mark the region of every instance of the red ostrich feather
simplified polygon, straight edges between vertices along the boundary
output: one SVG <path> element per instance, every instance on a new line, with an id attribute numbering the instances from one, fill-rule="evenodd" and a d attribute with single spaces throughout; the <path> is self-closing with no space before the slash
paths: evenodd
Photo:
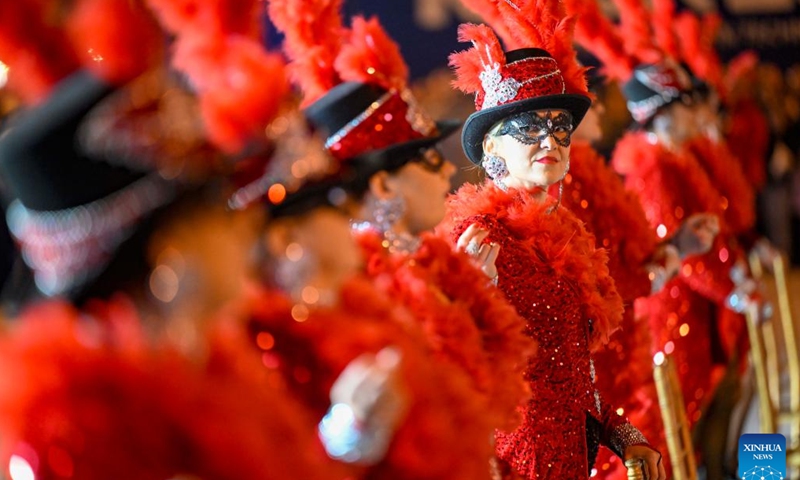
<path id="1" fill-rule="evenodd" d="M 575 38 L 577 43 L 601 60 L 603 64 L 602 70 L 605 75 L 614 80 L 623 81 L 629 79 L 638 62 L 636 58 L 626 52 L 623 41 L 616 32 L 616 28 L 602 13 L 596 0 L 568 0 L 565 4 L 569 14 L 577 16 L 577 23 L 575 29 Z"/>
<path id="2" fill-rule="evenodd" d="M 346 31 L 342 24 L 341 13 L 341 0 L 271 0 L 269 6 L 269 16 L 274 24 L 285 36 L 283 49 L 290 61 L 290 70 L 293 81 L 299 86 L 303 93 L 304 105 L 312 103 L 342 81 L 333 64 L 340 51 Z"/>
<path id="3" fill-rule="evenodd" d="M 675 5 L 674 0 L 653 0 L 653 30 L 658 47 L 668 56 L 676 59 L 680 57 L 679 49 L 675 33 L 673 29 L 675 18 Z"/>
<path id="4" fill-rule="evenodd" d="M 662 60 L 663 54 L 655 44 L 651 17 L 642 0 L 613 0 L 620 13 L 620 35 L 625 41 L 625 47 L 630 55 L 638 58 L 639 63 L 657 63 Z"/>
<path id="5" fill-rule="evenodd" d="M 175 34 L 176 39 L 172 62 L 175 68 L 185 73 L 196 90 L 200 101 L 203 118 L 210 139 L 223 151 L 233 154 L 242 151 L 251 141 L 259 136 L 278 112 L 283 98 L 288 91 L 284 63 L 277 54 L 271 54 L 264 49 L 257 37 L 253 25 L 259 20 L 255 1 L 229 2 L 222 0 L 147 0 L 152 9 L 157 13 L 162 24 Z"/>
<path id="6" fill-rule="evenodd" d="M 79 68 L 79 63 L 63 31 L 50 21 L 46 12 L 54 10 L 52 2 L 26 0 L 0 1 L 0 59 L 8 68 L 8 88 L 27 103 L 34 104 L 44 99 L 55 84 Z"/>
<path id="7" fill-rule="evenodd" d="M 394 89 L 401 90 L 406 88 L 408 80 L 408 68 L 404 60 L 399 47 L 388 35 L 375 17 L 368 20 L 362 17 L 358 16 L 353 18 L 347 41 L 342 47 L 335 61 L 335 67 L 343 81 L 358 81 L 368 83 L 375 83 L 389 90 Z"/>
<path id="8" fill-rule="evenodd" d="M 559 2 L 545 2 L 530 0 L 517 0 L 514 4 L 510 0 L 496 2 L 499 15 L 494 19 L 501 20 L 499 30 L 511 33 L 513 42 L 508 42 L 510 48 L 534 47 L 544 49 L 550 53 L 559 65 L 568 93 L 588 94 L 585 75 L 585 69 L 578 64 L 572 44 L 572 37 L 575 23 L 573 19 L 567 16 Z M 467 92 L 477 91 L 480 86 L 479 75 L 485 65 L 504 64 L 504 56 L 498 38 L 490 28 L 466 24 L 459 28 L 459 40 L 473 42 L 474 49 L 450 55 L 450 63 L 456 70 L 457 79 L 453 84 L 458 88 Z"/>
<path id="9" fill-rule="evenodd" d="M 499 9 L 497 5 L 498 1 L 504 0 L 461 0 L 464 5 L 482 18 L 484 22 L 492 26 L 498 35 L 509 49 L 517 48 L 513 36 L 506 26 L 503 20 Z"/>
<path id="10" fill-rule="evenodd" d="M 497 64 L 502 67 L 505 63 L 505 55 L 501 44 L 494 31 L 486 25 L 468 24 L 461 24 L 458 29 L 458 40 L 462 42 L 470 42 L 474 45 L 472 49 L 452 54 L 449 59 L 450 66 L 455 69 L 456 78 L 453 83 L 455 87 L 466 93 L 476 93 L 482 88 L 479 76 L 485 66 Z"/>
<path id="11" fill-rule="evenodd" d="M 161 55 L 163 42 L 160 29 L 148 10 L 139 1 L 117 0 L 78 0 L 72 10 L 66 24 L 66 31 L 73 43 L 82 63 L 96 74 L 105 80 L 117 83 L 128 81 L 143 73 L 154 64 Z"/>

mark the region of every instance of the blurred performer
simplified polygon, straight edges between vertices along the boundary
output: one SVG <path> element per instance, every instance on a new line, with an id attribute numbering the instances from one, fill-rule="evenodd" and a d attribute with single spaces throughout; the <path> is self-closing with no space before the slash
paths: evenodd
<path id="1" fill-rule="evenodd" d="M 93 52 L 87 72 L 77 62 L 58 75 L 42 76 L 49 82 L 31 98 L 39 104 L 16 118 L 0 142 L 0 167 L 14 197 L 7 218 L 41 295 L 62 298 L 30 306 L 0 341 L 2 388 L 0 395 L 0 432 L 3 460 L 13 478 L 158 479 L 191 476 L 206 478 L 336 478 L 335 471 L 307 426 L 306 411 L 270 386 L 258 367 L 262 360 L 248 349 L 243 329 L 231 324 L 204 322 L 223 304 L 236 296 L 247 275 L 247 253 L 258 232 L 242 214 L 227 211 L 225 187 L 212 179 L 227 172 L 197 124 L 196 100 L 176 85 L 165 84 L 163 72 L 141 73 L 159 61 L 151 57 L 162 35 L 142 5 L 125 1 L 85 0 L 58 11 L 66 27 L 54 26 L 51 9 L 40 2 L 18 2 L 3 6 L 2 17 L 44 34 L 1 39 L 36 55 L 25 58 L 30 68 L 47 67 L 50 54 L 64 60 Z M 283 64 L 250 39 L 251 51 L 261 52 L 252 62 L 217 65 L 220 70 L 256 68 L 274 81 L 271 96 L 258 98 L 259 118 L 270 119 L 285 88 Z M 34 79 L 23 64 L 11 62 L 12 74 Z M 218 108 L 216 119 L 230 118 L 224 108 Z M 234 88 L 226 92 L 230 100 L 243 92 Z M 207 130 L 220 127 L 205 116 Z"/>
<path id="2" fill-rule="evenodd" d="M 360 210 L 356 224 L 357 236 L 367 256 L 367 271 L 379 287 L 412 311 L 423 327 L 430 347 L 441 359 L 470 373 L 476 395 L 484 401 L 486 414 L 494 428 L 509 426 L 518 416 L 515 408 L 527 398 L 527 388 L 521 375 L 532 341 L 523 333 L 524 322 L 490 281 L 496 274 L 494 262 L 499 247 L 488 245 L 475 254 L 474 262 L 464 253 L 454 253 L 446 241 L 431 235 L 422 235 L 442 221 L 454 166 L 436 149 L 436 145 L 460 126 L 456 121 L 434 122 L 417 105 L 407 88 L 408 70 L 397 45 L 387 36 L 376 19 L 354 18 L 342 44 L 341 35 L 321 36 L 327 44 L 315 46 L 335 58 L 336 86 L 321 85 L 315 80 L 323 77 L 325 62 L 312 62 L 312 70 L 295 76 L 306 94 L 305 116 L 327 139 L 327 151 L 347 163 L 356 163 L 369 177 L 359 194 Z M 314 46 L 304 44 L 303 31 L 323 31 L 322 25 L 342 25 L 339 18 L 326 19 L 326 15 L 339 15 L 338 11 L 318 10 L 315 15 L 286 15 L 295 10 L 314 9 L 314 2 L 305 1 L 271 2 L 271 12 L 275 22 L 286 34 L 285 47 L 297 69 L 303 69 L 304 52 Z M 486 235 L 473 227 L 467 235 Z M 304 20 L 313 19 L 313 25 L 305 25 Z M 461 239 L 464 247 L 471 238 Z"/>
<path id="3" fill-rule="evenodd" d="M 458 88 L 476 95 L 476 112 L 466 121 L 461 142 L 473 163 L 482 164 L 491 180 L 479 186 L 463 186 L 449 202 L 448 216 L 442 228 L 454 242 L 473 224 L 489 233 L 485 238 L 477 238 L 473 249 L 485 241 L 501 244 L 497 262 L 499 286 L 528 323 L 527 332 L 539 342 L 539 356 L 531 361 L 525 374 L 533 394 L 525 409 L 521 426 L 513 431 L 497 432 L 497 453 L 507 474 L 515 472 L 525 478 L 588 478 L 601 442 L 626 459 L 642 458 L 650 478 L 666 478 L 659 453 L 651 448 L 640 432 L 602 400 L 595 384 L 591 352 L 606 342 L 621 320 L 622 303 L 608 272 L 606 252 L 595 248 L 594 239 L 576 217 L 547 197 L 547 188 L 564 180 L 570 162 L 570 136 L 590 106 L 585 77 L 571 47 L 571 30 L 563 26 L 564 13 L 546 2 L 500 2 L 482 5 L 484 16 L 514 40 L 508 46 L 521 48 L 504 53 L 494 32 L 486 26 L 462 25 L 459 38 L 473 43 L 474 49 L 454 55 L 450 61 L 456 68 Z"/>
<path id="4" fill-rule="evenodd" d="M 649 16 L 643 5 L 635 1 L 620 2 L 622 36 L 618 35 L 593 1 L 582 4 L 587 13 L 578 22 L 576 36 L 581 44 L 601 58 L 607 74 L 625 82 L 623 90 L 628 100 L 628 106 L 640 130 L 629 133 L 618 143 L 612 162 L 615 169 L 625 176 L 626 186 L 638 196 L 648 220 L 659 238 L 679 245 L 685 242 L 694 243 L 698 238 L 713 239 L 718 227 L 717 221 L 701 216 L 702 222 L 685 228 L 683 220 L 699 213 L 712 213 L 722 217 L 722 199 L 696 158 L 683 149 L 683 145 L 695 132 L 692 112 L 686 104 L 690 99 L 685 73 L 673 66 L 651 37 Z M 707 254 L 690 256 L 684 259 L 679 278 L 670 281 L 660 293 L 637 302 L 637 312 L 649 317 L 654 350 L 671 354 L 676 359 L 690 424 L 700 418 L 700 408 L 707 403 L 720 376 L 725 358 L 718 353 L 720 328 L 713 320 L 712 302 L 722 305 L 732 301 L 736 308 L 742 308 L 746 302 L 735 288 L 730 273 L 734 263 L 733 254 L 724 243 L 728 237 L 722 234 Z"/>

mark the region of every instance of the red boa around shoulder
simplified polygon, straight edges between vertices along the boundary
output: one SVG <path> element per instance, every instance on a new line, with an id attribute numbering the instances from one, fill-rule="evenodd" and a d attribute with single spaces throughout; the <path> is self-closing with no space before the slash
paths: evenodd
<path id="1" fill-rule="evenodd" d="M 513 242 L 528 250 L 536 253 L 540 260 L 564 278 L 571 280 L 577 290 L 585 318 L 593 320 L 593 329 L 589 344 L 592 351 L 607 341 L 609 336 L 621 323 L 623 305 L 608 269 L 608 258 L 605 250 L 596 247 L 594 238 L 576 216 L 564 208 L 552 211 L 553 201 L 541 202 L 527 192 L 517 190 L 503 191 L 488 181 L 481 185 L 465 184 L 448 201 L 448 212 L 445 220 L 437 230 L 455 240 L 473 219 L 489 218 L 505 227 Z"/>

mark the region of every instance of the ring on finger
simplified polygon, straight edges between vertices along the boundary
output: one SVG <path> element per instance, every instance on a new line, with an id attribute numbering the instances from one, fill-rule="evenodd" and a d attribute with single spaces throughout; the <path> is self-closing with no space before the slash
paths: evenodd
<path id="1" fill-rule="evenodd" d="M 478 243 L 474 241 L 470 241 L 467 246 L 465 250 L 466 253 L 472 256 L 476 256 L 479 254 L 480 248 L 479 244 Z"/>

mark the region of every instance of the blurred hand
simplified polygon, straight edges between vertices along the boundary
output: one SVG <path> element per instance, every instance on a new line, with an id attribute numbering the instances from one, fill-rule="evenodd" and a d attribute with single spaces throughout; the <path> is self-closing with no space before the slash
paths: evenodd
<path id="1" fill-rule="evenodd" d="M 693 255 L 700 255 L 708 252 L 712 246 L 714 241 L 720 230 L 719 220 L 717 216 L 709 213 L 700 213 L 689 216 L 675 237 L 675 244 L 682 258 Z"/>
<path id="2" fill-rule="evenodd" d="M 352 409 L 357 419 L 363 423 L 370 423 L 378 418 L 389 426 L 394 426 L 405 409 L 407 395 L 400 375 L 401 355 L 395 348 L 387 347 L 376 354 L 363 354 L 349 363 L 336 380 L 330 391 L 331 404 L 346 404 Z"/>

